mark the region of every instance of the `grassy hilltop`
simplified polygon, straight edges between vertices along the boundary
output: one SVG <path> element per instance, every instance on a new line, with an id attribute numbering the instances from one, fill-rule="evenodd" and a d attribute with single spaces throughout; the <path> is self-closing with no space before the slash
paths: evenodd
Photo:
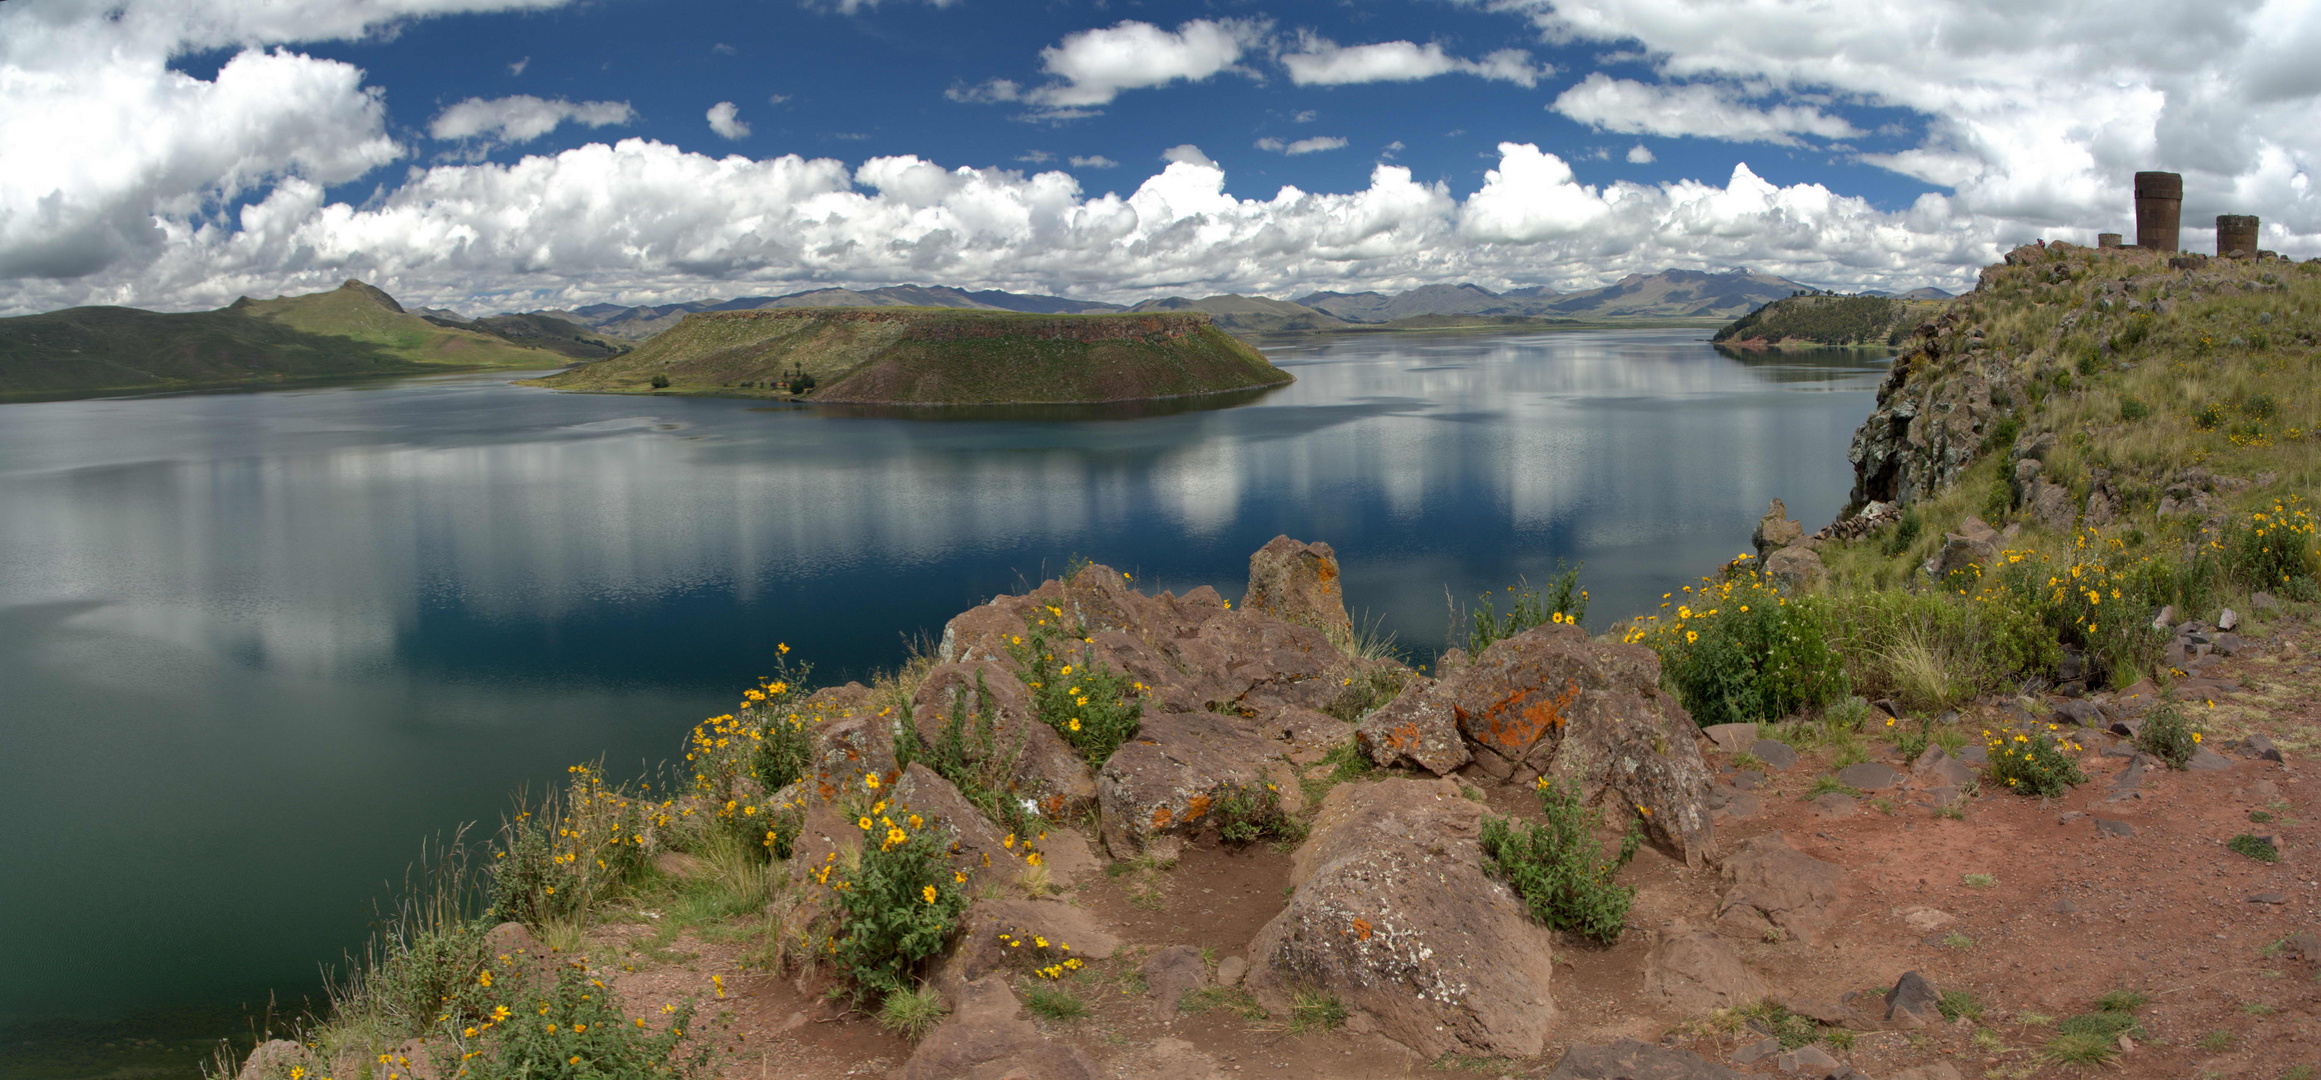
<path id="1" fill-rule="evenodd" d="M 629 354 L 542 379 L 536 385 L 594 392 L 660 392 L 788 398 L 795 374 L 812 378 L 811 401 L 932 405 L 1111 402 L 1205 394 L 1286 383 L 1292 379 L 1256 351 L 1219 330 L 1202 313 L 1065 315 L 884 307 L 779 309 L 695 314 Z"/>
<path id="2" fill-rule="evenodd" d="M 1939 313 L 1945 301 L 1859 296 L 1796 295 L 1774 301 L 1736 320 L 1712 337 L 1712 342 L 1737 348 L 1854 347 L 1890 347 L 1899 345 L 1918 323 Z"/>
<path id="3" fill-rule="evenodd" d="M 89 394 L 274 384 L 306 378 L 412 374 L 481 367 L 551 367 L 569 363 L 568 357 L 484 331 L 443 326 L 405 311 L 391 296 L 362 282 L 352 281 L 327 292 L 262 300 L 243 298 L 225 308 L 207 312 L 159 313 L 120 307 L 84 307 L 0 320 L 0 400 L 67 397 Z"/>

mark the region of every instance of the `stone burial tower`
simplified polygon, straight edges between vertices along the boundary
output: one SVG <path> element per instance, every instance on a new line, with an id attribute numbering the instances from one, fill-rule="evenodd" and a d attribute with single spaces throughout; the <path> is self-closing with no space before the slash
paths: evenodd
<path id="1" fill-rule="evenodd" d="M 2144 249 L 2172 253 L 2179 250 L 2180 215 L 2183 190 L 2182 175 L 2168 172 L 2137 172 L 2134 178 L 2134 196 L 2136 219 L 2136 245 Z"/>
<path id="2" fill-rule="evenodd" d="M 2227 214 L 2216 217 L 2217 253 L 2219 257 L 2257 258 L 2259 251 L 2259 230 L 2260 220 L 2257 216 Z"/>

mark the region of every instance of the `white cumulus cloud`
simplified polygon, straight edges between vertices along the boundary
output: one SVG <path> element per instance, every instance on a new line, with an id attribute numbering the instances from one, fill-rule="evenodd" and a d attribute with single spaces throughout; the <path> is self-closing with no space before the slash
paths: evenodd
<path id="1" fill-rule="evenodd" d="M 1729 141 L 1798 145 L 1794 132 L 1826 138 L 1846 138 L 1862 134 L 1850 122 L 1814 107 L 1785 104 L 1763 107 L 1751 105 L 1734 88 L 1706 83 L 1671 85 L 1612 78 L 1598 71 L 1559 95 L 1550 108 L 1576 121 L 1615 133 L 1706 137 Z"/>
<path id="2" fill-rule="evenodd" d="M 714 133 L 729 140 L 739 140 L 748 136 L 751 130 L 749 124 L 738 119 L 738 109 L 735 103 L 728 101 L 721 101 L 712 106 L 706 113 L 707 124 Z"/>
<path id="3" fill-rule="evenodd" d="M 1069 158 L 1069 163 L 1075 167 L 1107 169 L 1118 167 L 1120 163 L 1102 155 L 1090 155 L 1088 156 L 1073 156 Z"/>
<path id="4" fill-rule="evenodd" d="M 1020 101 L 1072 111 L 1109 104 L 1123 90 L 1157 87 L 1180 81 L 1200 82 L 1234 67 L 1246 51 L 1264 38 L 1266 25 L 1258 21 L 1193 19 L 1170 31 L 1142 21 L 1125 20 L 1111 27 L 1076 32 L 1042 51 L 1042 67 L 1055 81 L 1026 91 L 1010 80 L 993 80 L 977 88 L 951 91 L 954 101 Z"/>
<path id="5" fill-rule="evenodd" d="M 1416 44 L 1409 41 L 1394 41 L 1343 47 L 1329 40 L 1309 33 L 1301 36 L 1297 51 L 1286 53 L 1279 58 L 1297 85 L 1336 85 L 1392 81 L 1417 81 L 1456 71 L 1530 87 L 1554 69 L 1544 65 L 1534 66 L 1529 53 L 1519 49 L 1498 50 L 1478 60 L 1464 60 L 1447 54 L 1439 43 Z"/>
<path id="6" fill-rule="evenodd" d="M 1254 144 L 1256 148 L 1294 156 L 1340 149 L 1349 144 L 1345 138 L 1322 136 L 1286 142 L 1277 138 L 1268 137 L 1257 140 Z"/>
<path id="7" fill-rule="evenodd" d="M 1656 157 L 1652 151 L 1639 142 L 1631 148 L 1625 155 L 1625 160 L 1632 164 L 1650 164 L 1656 161 Z"/>
<path id="8" fill-rule="evenodd" d="M 469 98 L 445 109 L 431 124 L 428 132 L 439 141 L 484 137 L 503 144 L 517 144 L 542 137 L 569 120 L 597 128 L 634 122 L 635 112 L 627 102 L 602 101 L 576 102 L 560 99 L 541 99 L 527 94 L 494 99 Z"/>

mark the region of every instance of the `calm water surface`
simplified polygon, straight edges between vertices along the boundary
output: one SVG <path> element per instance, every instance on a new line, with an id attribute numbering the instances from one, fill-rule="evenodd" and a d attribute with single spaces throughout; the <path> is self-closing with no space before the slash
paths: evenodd
<path id="1" fill-rule="evenodd" d="M 558 781 L 567 765 L 603 754 L 617 775 L 668 757 L 691 722 L 729 706 L 779 641 L 841 679 L 895 664 L 954 613 L 1086 556 L 1134 572 L 1147 590 L 1209 584 L 1238 597 L 1249 553 L 1279 532 L 1334 544 L 1350 604 L 1427 659 L 1446 636 L 1446 602 L 1584 560 L 1593 625 L 1654 606 L 1660 592 L 1742 549 L 1768 498 L 1780 495 L 1810 529 L 1833 516 L 1851 480 L 1842 451 L 1870 404 L 1883 361 L 1839 353 L 1741 361 L 1714 353 L 1697 330 L 1490 337 L 1387 335 L 1263 343 L 1298 383 L 1223 409 L 851 416 L 742 401 L 562 395 L 479 375 L 284 392 L 0 405 L 0 1025 L 0 1055 L 20 1075 L 87 1075 L 183 1052 L 128 1041 L 244 1029 L 241 1010 L 312 992 L 319 963 L 361 943 L 375 901 L 433 833 L 496 816 L 516 786 Z M 65 1061 L 54 1047 L 106 1041 L 116 1048 Z"/>

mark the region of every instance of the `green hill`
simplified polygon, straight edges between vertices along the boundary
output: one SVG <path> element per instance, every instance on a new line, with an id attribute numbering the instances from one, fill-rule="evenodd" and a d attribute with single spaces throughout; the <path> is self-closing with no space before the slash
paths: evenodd
<path id="1" fill-rule="evenodd" d="M 1804 294 L 1775 300 L 1731 323 L 1712 337 L 1712 342 L 1738 348 L 1840 347 L 1854 346 L 1887 347 L 1899 345 L 1906 334 L 1923 319 L 1939 311 L 1944 301 L 1910 300 L 1887 297 Z"/>
<path id="2" fill-rule="evenodd" d="M 1204 314 L 1052 315 L 948 309 L 944 308 L 793 308 L 693 314 L 631 353 L 536 381 L 556 389 L 607 392 L 662 392 L 788 398 L 799 375 L 811 378 L 810 399 L 836 402 L 939 405 L 1112 402 L 1204 394 L 1287 383 L 1292 380 L 1255 350 L 1224 333 Z"/>
<path id="3" fill-rule="evenodd" d="M 405 310 L 383 291 L 351 280 L 336 291 L 267 300 L 240 299 L 226 308 L 208 312 L 160 313 L 120 307 L 85 307 L 0 320 L 0 399 L 60 398 L 92 394 L 275 384 L 299 379 L 423 373 L 477 367 L 554 367 L 569 363 L 568 357 L 515 343 L 497 335 L 436 325 Z"/>

